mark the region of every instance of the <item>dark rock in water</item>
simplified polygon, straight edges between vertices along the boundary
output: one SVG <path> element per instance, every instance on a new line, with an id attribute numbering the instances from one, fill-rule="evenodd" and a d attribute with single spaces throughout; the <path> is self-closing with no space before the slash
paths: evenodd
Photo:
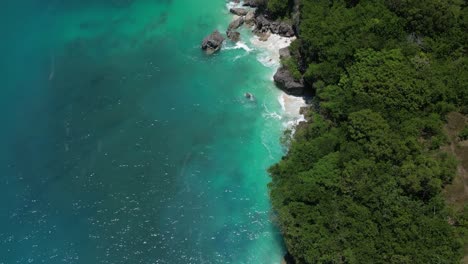
<path id="1" fill-rule="evenodd" d="M 302 95 L 304 91 L 304 83 L 302 79 L 300 80 L 296 80 L 285 66 L 281 66 L 277 71 L 274 76 L 274 80 L 278 87 L 284 91 L 288 94 L 293 95 Z"/>
<path id="2" fill-rule="evenodd" d="M 240 17 L 236 19 L 230 23 L 228 27 L 228 31 L 229 31 L 239 28 L 244 22 L 244 18 L 242 17 Z"/>
<path id="3" fill-rule="evenodd" d="M 290 58 L 291 56 L 290 52 L 288 47 L 283 48 L 279 49 L 279 53 L 280 57 L 281 60 Z"/>
<path id="4" fill-rule="evenodd" d="M 206 51 L 207 54 L 211 54 L 219 50 L 225 38 L 222 36 L 218 30 L 215 30 L 213 33 L 206 37 L 205 38 L 202 43 L 202 49 Z"/>
<path id="5" fill-rule="evenodd" d="M 247 15 L 248 11 L 247 9 L 243 8 L 231 8 L 229 12 L 239 16 L 243 16 Z"/>
<path id="6" fill-rule="evenodd" d="M 255 101 L 255 98 L 253 94 L 247 92 L 247 93 L 244 94 L 245 98 L 253 101 L 254 99 Z"/>
<path id="7" fill-rule="evenodd" d="M 226 33 L 227 37 L 232 41 L 234 42 L 238 42 L 240 39 L 240 33 L 236 31 L 230 30 L 229 29 Z"/>

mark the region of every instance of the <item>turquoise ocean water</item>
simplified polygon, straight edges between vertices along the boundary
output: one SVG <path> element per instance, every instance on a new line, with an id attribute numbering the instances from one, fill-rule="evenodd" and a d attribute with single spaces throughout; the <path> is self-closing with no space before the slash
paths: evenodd
<path id="1" fill-rule="evenodd" d="M 274 69 L 263 66 L 257 59 L 263 51 L 258 48 L 248 52 L 227 42 L 224 50 L 210 58 L 200 51 L 200 41 L 215 28 L 223 32 L 230 20 L 224 1 L 192 0 L 7 0 L 2 6 L 0 21 L 1 38 L 0 85 L 0 124 L 0 263 L 240 263 L 279 263 L 284 252 L 280 236 L 272 221 L 267 186 L 269 179 L 265 169 L 284 154 L 279 141 L 283 124 L 276 114 L 282 111 L 277 99 L 279 92 L 272 84 L 271 76 Z M 254 93 L 257 99 L 254 103 L 243 98 L 245 92 Z M 250 37 L 248 30 L 244 29 L 243 38 Z"/>

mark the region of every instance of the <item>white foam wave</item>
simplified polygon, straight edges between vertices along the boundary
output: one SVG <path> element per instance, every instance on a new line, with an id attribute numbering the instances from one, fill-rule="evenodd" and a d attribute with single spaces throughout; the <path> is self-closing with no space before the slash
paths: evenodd
<path id="1" fill-rule="evenodd" d="M 240 41 L 235 44 L 237 45 L 231 46 L 226 46 L 222 48 L 225 50 L 242 49 L 246 51 L 246 52 L 250 52 L 254 50 L 253 49 L 247 46 L 247 44 L 241 41 Z"/>
<path id="2" fill-rule="evenodd" d="M 294 135 L 295 127 L 301 122 L 306 121 L 304 115 L 300 114 L 300 108 L 306 106 L 306 104 L 303 98 L 299 97 L 292 96 L 285 93 L 282 93 L 277 97 L 283 111 L 284 120 L 283 125 L 286 129 L 292 130 Z"/>
<path id="3" fill-rule="evenodd" d="M 271 34 L 266 41 L 261 41 L 258 36 L 254 36 L 249 40 L 254 46 L 259 48 L 264 51 L 257 56 L 257 58 L 264 66 L 274 68 L 279 67 L 280 61 L 279 50 L 282 48 L 288 47 L 295 38 L 296 37 L 289 38 L 285 37 L 275 34 Z"/>
<path id="4" fill-rule="evenodd" d="M 283 119 L 282 118 L 282 116 L 276 112 L 271 112 L 268 108 L 264 102 L 263 105 L 263 106 L 265 110 L 265 113 L 262 115 L 266 118 L 273 118 L 279 120 Z"/>
<path id="5" fill-rule="evenodd" d="M 243 7 L 242 4 L 243 6 L 243 1 L 241 1 L 238 3 L 237 3 L 233 1 L 230 1 L 226 3 L 226 7 L 228 10 L 232 8 L 238 8 Z"/>
<path id="6" fill-rule="evenodd" d="M 245 44 L 246 43 L 241 42 L 237 42 L 236 45 L 237 46 L 243 49 L 248 52 L 250 52 L 254 49 L 252 49 Z"/>
<path id="7" fill-rule="evenodd" d="M 278 64 L 278 63 L 271 58 L 268 54 L 264 54 L 266 53 L 264 52 L 257 55 L 257 59 L 260 63 L 266 67 L 271 68 L 277 68 Z"/>
<path id="8" fill-rule="evenodd" d="M 237 60 L 246 56 L 246 54 L 242 55 L 238 55 L 234 57 L 233 61 L 237 61 Z"/>
<path id="9" fill-rule="evenodd" d="M 262 144 L 268 152 L 269 154 L 270 159 L 274 159 L 273 154 L 272 156 L 272 152 L 270 148 L 266 142 L 265 143 L 265 138 L 262 134 L 261 141 Z"/>
<path id="10" fill-rule="evenodd" d="M 283 117 L 279 114 L 275 112 L 271 112 L 269 113 L 265 113 L 263 116 L 268 119 L 269 118 L 278 119 L 276 120 L 281 120 L 282 118 Z"/>

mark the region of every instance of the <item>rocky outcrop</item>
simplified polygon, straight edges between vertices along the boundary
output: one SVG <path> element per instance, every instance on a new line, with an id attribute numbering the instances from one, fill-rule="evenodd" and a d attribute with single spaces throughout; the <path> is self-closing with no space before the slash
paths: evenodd
<path id="1" fill-rule="evenodd" d="M 264 33 L 269 31 L 270 29 L 271 22 L 262 15 L 260 15 L 255 18 L 255 25 L 256 27 L 254 31 L 257 33 Z"/>
<path id="2" fill-rule="evenodd" d="M 279 49 L 279 52 L 280 60 L 287 59 L 291 57 L 290 50 L 289 52 L 289 47 L 287 47 Z"/>
<path id="3" fill-rule="evenodd" d="M 228 11 L 230 11 L 230 13 L 240 16 L 244 16 L 247 15 L 248 11 L 247 9 L 243 8 L 232 8 Z"/>
<path id="4" fill-rule="evenodd" d="M 292 17 L 294 32 L 295 30 L 296 35 L 299 35 L 300 33 L 300 0 L 294 0 L 293 10 L 292 13 L 291 17 Z"/>
<path id="5" fill-rule="evenodd" d="M 256 7 L 258 7 L 262 5 L 264 1 L 260 0 L 245 0 L 243 4 L 243 6 Z"/>
<path id="6" fill-rule="evenodd" d="M 253 25 L 255 22 L 255 12 L 253 11 L 249 11 L 244 18 L 245 23 L 249 25 Z"/>
<path id="7" fill-rule="evenodd" d="M 222 44 L 225 39 L 218 30 L 215 30 L 215 31 L 206 37 L 205 38 L 202 43 L 202 49 L 206 51 L 207 54 L 211 54 L 219 50 L 220 49 Z"/>
<path id="8" fill-rule="evenodd" d="M 273 22 L 271 26 L 271 31 L 276 34 L 278 34 L 285 37 L 293 37 L 295 34 L 292 25 L 289 24 L 284 22 Z"/>
<path id="9" fill-rule="evenodd" d="M 231 22 L 228 27 L 228 31 L 230 31 L 234 30 L 238 28 L 244 23 L 244 18 L 242 17 L 240 17 L 236 19 Z"/>
<path id="10" fill-rule="evenodd" d="M 256 32 L 257 33 L 264 33 L 269 31 L 274 34 L 279 34 L 280 36 L 287 37 L 291 37 L 295 35 L 292 25 L 289 24 L 285 22 L 275 21 L 271 21 L 264 16 L 260 15 L 255 18 Z"/>
<path id="11" fill-rule="evenodd" d="M 234 42 L 238 42 L 240 39 L 240 33 L 236 31 L 232 30 L 228 30 L 226 33 L 227 37 L 232 41 Z"/>
<path id="12" fill-rule="evenodd" d="M 299 80 L 296 80 L 290 72 L 285 66 L 281 66 L 277 71 L 274 76 L 274 80 L 278 87 L 284 91 L 288 94 L 293 95 L 302 95 L 304 91 L 304 83 L 303 79 Z"/>

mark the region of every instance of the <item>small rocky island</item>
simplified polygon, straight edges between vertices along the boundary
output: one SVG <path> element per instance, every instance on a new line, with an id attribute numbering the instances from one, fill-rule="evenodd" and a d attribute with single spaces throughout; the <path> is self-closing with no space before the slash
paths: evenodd
<path id="1" fill-rule="evenodd" d="M 215 30 L 215 31 L 206 37 L 205 38 L 202 43 L 202 49 L 206 51 L 207 54 L 212 54 L 219 50 L 221 47 L 221 46 L 225 39 L 218 30 Z"/>

